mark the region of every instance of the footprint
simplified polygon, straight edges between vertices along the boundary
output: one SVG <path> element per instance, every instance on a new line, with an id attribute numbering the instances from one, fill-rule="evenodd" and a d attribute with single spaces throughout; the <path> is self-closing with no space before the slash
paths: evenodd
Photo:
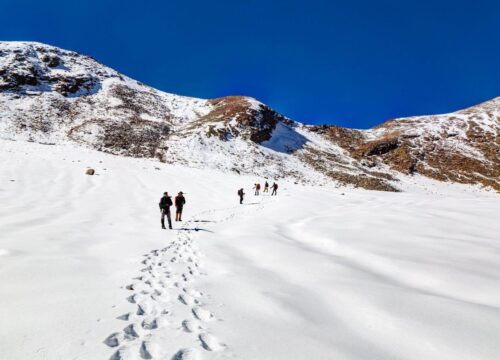
<path id="1" fill-rule="evenodd" d="M 131 340 L 139 337 L 144 334 L 144 332 L 141 327 L 136 324 L 130 324 L 124 329 L 124 333 L 126 334 L 128 339 Z"/>
<path id="2" fill-rule="evenodd" d="M 148 315 L 153 313 L 153 306 L 152 302 L 148 300 L 145 300 L 138 303 L 138 306 L 137 315 L 143 315 L 148 314 Z"/>
<path id="3" fill-rule="evenodd" d="M 202 330 L 202 328 L 197 322 L 192 320 L 187 319 L 182 322 L 182 326 L 185 331 L 190 333 L 197 332 L 200 330 Z"/>
<path id="4" fill-rule="evenodd" d="M 201 342 L 204 349 L 210 351 L 217 351 L 223 349 L 223 345 L 219 343 L 218 339 L 214 336 L 208 333 L 203 333 L 199 335 L 199 338 Z"/>
<path id="5" fill-rule="evenodd" d="M 185 305 L 191 306 L 197 303 L 197 299 L 196 301 L 194 298 L 187 294 L 181 294 L 178 296 L 178 300 Z"/>
<path id="6" fill-rule="evenodd" d="M 141 325 L 143 329 L 148 330 L 152 330 L 157 328 L 158 326 L 156 319 L 144 319 Z"/>
<path id="7" fill-rule="evenodd" d="M 143 341 L 141 345 L 140 352 L 141 357 L 144 359 L 152 359 L 158 357 L 160 352 L 159 346 L 155 343 L 150 341 Z"/>
<path id="8" fill-rule="evenodd" d="M 197 298 L 202 296 L 203 294 L 199 291 L 192 288 L 183 288 L 183 291 L 187 294 L 193 297 Z"/>
<path id="9" fill-rule="evenodd" d="M 115 347 L 119 346 L 121 338 L 120 335 L 122 334 L 118 333 L 113 333 L 104 340 L 104 342 L 107 346 L 111 347 Z"/>
<path id="10" fill-rule="evenodd" d="M 177 352 L 174 356 L 172 360 L 198 360 L 199 358 L 198 353 L 195 349 L 191 348 L 185 348 L 187 349 L 182 349 Z"/>
<path id="11" fill-rule="evenodd" d="M 150 273 L 153 278 L 157 278 L 161 276 L 159 272 L 155 270 L 151 271 Z"/>
<path id="12" fill-rule="evenodd" d="M 155 292 L 150 295 L 152 296 L 150 296 L 153 300 L 158 301 L 162 299 L 162 297 L 164 297 L 168 299 L 163 293 L 157 290 L 155 290 Z"/>
<path id="13" fill-rule="evenodd" d="M 129 313 L 125 313 L 127 314 L 124 314 L 120 316 L 117 317 L 117 319 L 127 321 L 129 320 L 131 314 Z"/>
<path id="14" fill-rule="evenodd" d="M 141 307 L 142 306 L 138 306 L 137 309 L 136 314 L 140 316 L 146 315 L 145 314 L 145 313 Z"/>
<path id="15" fill-rule="evenodd" d="M 196 318 L 202 321 L 208 321 L 213 320 L 214 316 L 211 312 L 198 306 L 196 306 L 192 308 L 192 312 Z"/>
<path id="16" fill-rule="evenodd" d="M 132 360 L 137 359 L 137 357 L 136 353 L 132 347 L 125 346 L 125 347 L 120 348 L 111 356 L 110 360 Z"/>

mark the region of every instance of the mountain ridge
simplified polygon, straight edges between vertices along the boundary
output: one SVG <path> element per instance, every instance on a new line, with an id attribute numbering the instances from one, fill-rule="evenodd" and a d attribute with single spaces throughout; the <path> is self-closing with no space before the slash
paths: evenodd
<path id="1" fill-rule="evenodd" d="M 37 42 L 0 42 L 0 136 L 9 139 L 61 144 L 73 143 L 118 155 L 155 158 L 165 163 L 177 163 L 195 167 L 205 167 L 272 178 L 290 177 L 300 182 L 323 183 L 334 181 L 342 185 L 352 185 L 374 190 L 398 191 L 398 177 L 418 174 L 439 180 L 481 185 L 500 191 L 499 141 L 500 115 L 500 96 L 472 107 L 447 114 L 409 117 L 390 120 L 368 130 L 349 129 L 331 125 L 306 125 L 292 120 L 251 97 L 233 96 L 214 99 L 199 99 L 166 93 L 145 85 L 101 64 L 91 57 Z"/>

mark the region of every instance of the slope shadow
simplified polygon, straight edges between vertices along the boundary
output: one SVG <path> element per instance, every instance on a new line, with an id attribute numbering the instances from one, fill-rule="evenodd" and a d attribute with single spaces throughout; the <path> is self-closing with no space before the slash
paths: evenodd
<path id="1" fill-rule="evenodd" d="M 279 122 L 274 130 L 270 139 L 259 144 L 262 146 L 275 151 L 283 153 L 290 154 L 294 152 L 303 148 L 308 141 L 306 137 L 300 134 L 292 127 Z"/>

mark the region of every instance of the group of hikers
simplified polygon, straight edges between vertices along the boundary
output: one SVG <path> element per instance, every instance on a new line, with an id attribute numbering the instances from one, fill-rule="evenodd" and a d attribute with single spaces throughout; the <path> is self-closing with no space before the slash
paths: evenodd
<path id="1" fill-rule="evenodd" d="M 169 229 L 172 229 L 171 215 L 170 208 L 171 206 L 175 205 L 176 209 L 176 214 L 175 221 L 182 221 L 182 216 L 183 208 L 186 202 L 183 191 L 180 191 L 173 201 L 170 195 L 166 191 L 160 200 L 159 205 L 160 210 L 161 214 L 161 223 L 162 229 L 166 229 L 165 222 L 165 216 L 168 221 Z M 245 193 L 243 188 L 240 188 L 237 193 L 240 200 L 240 204 L 243 204 L 243 201 Z M 261 183 L 255 183 L 253 189 L 255 189 L 255 196 L 259 196 L 261 187 Z M 278 184 L 273 181 L 271 196 L 277 195 Z M 270 187 L 268 181 L 265 181 L 263 193 L 268 193 Z"/>
<path id="2" fill-rule="evenodd" d="M 175 198 L 173 203 L 171 197 L 168 192 L 164 192 L 163 196 L 160 200 L 159 205 L 161 213 L 161 221 L 162 229 L 166 229 L 165 224 L 165 215 L 168 221 L 169 229 L 172 229 L 171 215 L 170 211 L 170 207 L 175 204 L 176 210 L 176 214 L 175 221 L 182 221 L 182 214 L 183 208 L 186 202 L 184 195 L 181 190 Z"/>
<path id="3" fill-rule="evenodd" d="M 253 187 L 255 191 L 254 196 L 259 196 L 261 188 L 261 184 L 259 183 L 255 183 Z M 240 189 L 239 189 L 237 193 L 240 199 L 240 204 L 243 204 L 244 194 L 245 196 L 244 189 L 242 188 Z M 273 196 L 277 195 L 278 184 L 275 182 L 272 183 L 274 184 L 270 187 L 272 188 L 271 196 Z M 270 188 L 268 181 L 265 181 L 263 193 L 268 193 L 269 191 L 269 186 Z"/>

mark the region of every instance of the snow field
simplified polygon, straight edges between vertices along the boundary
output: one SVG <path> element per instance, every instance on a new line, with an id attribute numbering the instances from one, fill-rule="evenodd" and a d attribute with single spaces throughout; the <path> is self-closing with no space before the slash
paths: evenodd
<path id="1" fill-rule="evenodd" d="M 409 192 L 399 194 L 308 186 L 281 182 L 277 197 L 254 197 L 250 186 L 259 179 L 209 171 L 167 166 L 151 161 L 121 158 L 79 148 L 0 141 L 0 258 L 1 336 L 0 359 L 15 359 L 315 359 L 496 359 L 500 350 L 500 260 L 498 195 L 460 186 L 451 186 L 426 180 L 425 185 L 405 184 Z M 185 222 L 174 224 L 174 230 L 161 230 L 158 202 L 164 190 L 174 195 L 181 190 L 186 193 Z M 239 206 L 236 191 L 241 187 L 246 189 L 245 205 Z M 97 176 L 84 175 L 87 165 L 96 169 Z"/>

